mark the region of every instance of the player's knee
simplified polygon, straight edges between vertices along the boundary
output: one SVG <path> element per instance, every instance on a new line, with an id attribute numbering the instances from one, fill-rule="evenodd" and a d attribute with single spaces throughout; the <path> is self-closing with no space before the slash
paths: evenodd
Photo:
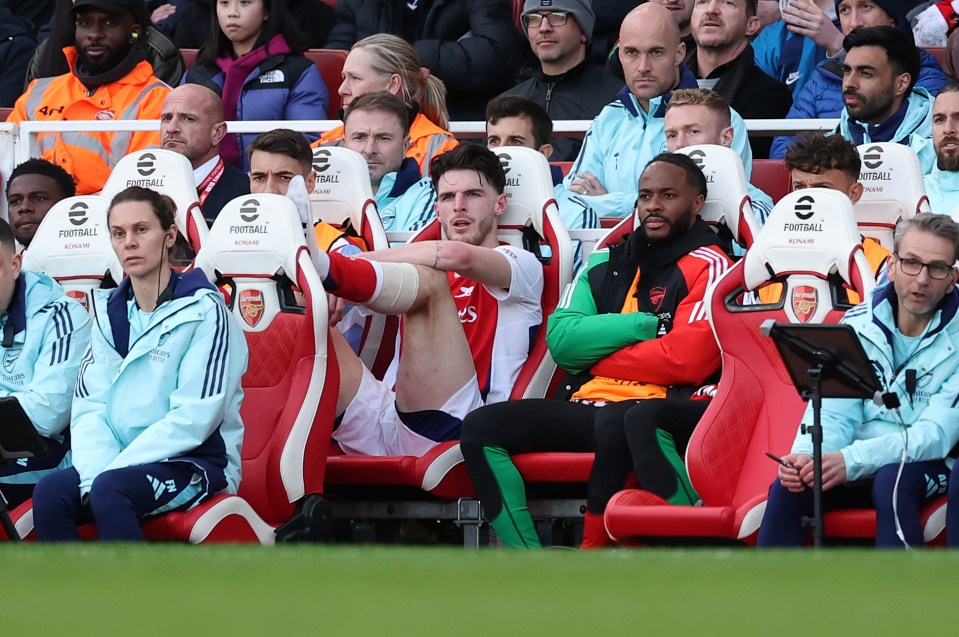
<path id="1" fill-rule="evenodd" d="M 95 478 L 91 486 L 90 495 L 90 500 L 91 506 L 95 508 L 109 502 L 115 501 L 125 489 L 125 485 L 118 475 L 116 471 L 106 471 Z"/>

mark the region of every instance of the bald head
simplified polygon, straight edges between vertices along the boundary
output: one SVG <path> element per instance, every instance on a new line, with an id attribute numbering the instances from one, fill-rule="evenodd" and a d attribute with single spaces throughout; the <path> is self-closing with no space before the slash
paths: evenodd
<path id="1" fill-rule="evenodd" d="M 621 27 L 619 54 L 623 67 L 627 84 L 641 106 L 646 110 L 650 99 L 660 96 L 676 86 L 679 75 L 679 66 L 685 55 L 685 46 L 681 41 L 679 26 L 669 10 L 660 5 L 648 2 L 633 9 L 624 19 Z"/>
<path id="2" fill-rule="evenodd" d="M 195 84 L 184 84 L 172 90 L 165 99 L 161 111 L 161 147 L 180 153 L 189 159 L 195 169 L 217 155 L 220 142 L 226 134 L 226 127 L 221 99 L 215 92 L 203 86 Z"/>

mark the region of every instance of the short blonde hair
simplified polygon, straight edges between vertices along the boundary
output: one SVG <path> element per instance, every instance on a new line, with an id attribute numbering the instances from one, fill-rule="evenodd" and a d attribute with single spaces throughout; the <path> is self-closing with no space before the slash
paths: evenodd
<path id="1" fill-rule="evenodd" d="M 691 88 L 689 89 L 679 89 L 673 92 L 667 105 L 667 113 L 670 108 L 691 105 L 703 106 L 719 115 L 723 126 L 731 126 L 730 106 L 726 99 L 721 95 L 710 89 Z"/>

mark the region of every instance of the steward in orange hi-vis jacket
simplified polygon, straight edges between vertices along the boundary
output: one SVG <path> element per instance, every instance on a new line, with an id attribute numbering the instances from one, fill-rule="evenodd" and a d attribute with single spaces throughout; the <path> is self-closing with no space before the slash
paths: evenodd
<path id="1" fill-rule="evenodd" d="M 138 40 L 142 27 L 138 22 L 137 13 L 128 0 L 77 0 L 71 10 L 76 17 L 76 45 L 63 49 L 71 70 L 67 75 L 35 79 L 16 103 L 7 122 L 159 119 L 162 103 L 171 88 L 155 77 Z M 77 194 L 91 194 L 101 190 L 113 166 L 126 154 L 159 143 L 159 132 L 52 132 L 39 134 L 40 157 L 60 166 L 73 176 L 77 184 Z"/>

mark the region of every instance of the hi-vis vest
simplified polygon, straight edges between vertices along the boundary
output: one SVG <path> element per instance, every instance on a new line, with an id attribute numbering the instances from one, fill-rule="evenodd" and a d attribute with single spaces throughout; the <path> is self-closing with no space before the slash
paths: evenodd
<path id="1" fill-rule="evenodd" d="M 17 101 L 14 109 L 7 121 L 13 123 L 24 121 L 58 121 L 159 119 L 163 100 L 172 89 L 154 76 L 151 64 L 143 60 L 127 75 L 114 82 L 100 86 L 91 92 L 73 73 L 78 54 L 74 46 L 63 49 L 72 72 L 59 76 L 33 80 L 27 90 Z M 38 134 L 41 157 L 60 166 L 75 178 L 78 195 L 93 194 L 101 190 L 116 163 L 126 154 L 159 144 L 159 132 L 54 132 Z"/>

